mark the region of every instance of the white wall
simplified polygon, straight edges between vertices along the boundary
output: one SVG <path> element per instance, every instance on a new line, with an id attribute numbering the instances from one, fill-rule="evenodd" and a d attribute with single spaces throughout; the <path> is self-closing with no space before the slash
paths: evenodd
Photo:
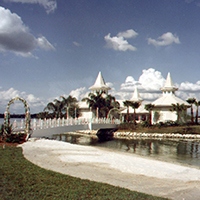
<path id="1" fill-rule="evenodd" d="M 171 108 L 162 108 L 158 109 L 154 109 L 152 112 L 152 122 L 153 124 L 161 122 L 172 121 L 176 121 L 177 119 L 177 114 L 174 110 L 173 112 L 169 110 Z M 158 121 L 156 121 L 156 112 L 159 113 L 160 116 L 159 117 Z"/>

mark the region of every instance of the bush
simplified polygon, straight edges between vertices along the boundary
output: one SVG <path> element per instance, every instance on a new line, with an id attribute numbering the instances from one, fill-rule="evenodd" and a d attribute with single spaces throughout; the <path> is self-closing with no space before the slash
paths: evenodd
<path id="1" fill-rule="evenodd" d="M 125 123 L 121 123 L 118 127 L 118 129 L 130 130 L 134 130 L 136 127 L 135 123 L 133 122 L 123 122 Z"/>
<path id="2" fill-rule="evenodd" d="M 0 130 L 0 140 L 3 141 L 10 143 L 20 143 L 20 141 L 25 141 L 26 135 L 27 134 L 22 133 L 18 132 L 20 133 L 13 133 L 12 130 L 12 125 L 6 125 L 2 124 Z"/>
<path id="3" fill-rule="evenodd" d="M 148 127 L 148 128 L 152 126 L 149 121 L 150 120 L 146 120 L 142 122 L 141 125 L 143 127 Z"/>

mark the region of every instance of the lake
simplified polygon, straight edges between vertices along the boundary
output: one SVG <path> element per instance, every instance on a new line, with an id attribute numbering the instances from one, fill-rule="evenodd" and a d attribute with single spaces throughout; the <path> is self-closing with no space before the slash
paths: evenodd
<path id="1" fill-rule="evenodd" d="M 114 139 L 109 141 L 101 142 L 96 137 L 92 137 L 80 135 L 70 134 L 55 135 L 55 139 L 75 144 L 93 146 L 110 149 L 115 151 L 119 151 L 148 157 L 160 160 L 170 162 L 176 162 L 182 164 L 190 165 L 200 167 L 200 141 L 173 140 L 159 139 L 129 139 L 131 140 L 123 139 Z"/>

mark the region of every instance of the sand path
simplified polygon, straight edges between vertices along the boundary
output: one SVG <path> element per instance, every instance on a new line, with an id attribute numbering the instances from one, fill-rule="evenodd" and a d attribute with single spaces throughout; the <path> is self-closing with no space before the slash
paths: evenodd
<path id="1" fill-rule="evenodd" d="M 64 142 L 58 141 L 39 139 L 41 140 L 33 140 L 20 145 L 23 149 L 23 153 L 26 159 L 43 168 L 85 179 L 106 183 L 141 192 L 158 196 L 167 197 L 171 199 L 182 200 L 200 200 L 200 169 L 193 168 L 172 163 L 159 161 L 131 154 L 112 151 L 94 147 L 76 145 Z"/>

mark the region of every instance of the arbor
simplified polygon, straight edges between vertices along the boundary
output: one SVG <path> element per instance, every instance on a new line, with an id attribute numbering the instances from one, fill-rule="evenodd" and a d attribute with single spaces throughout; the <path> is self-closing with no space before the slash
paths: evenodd
<path id="1" fill-rule="evenodd" d="M 149 124 L 152 124 L 152 111 L 155 106 L 154 104 L 146 104 L 145 107 L 145 109 L 149 111 Z"/>
<path id="2" fill-rule="evenodd" d="M 196 99 L 194 98 L 190 98 L 186 100 L 191 106 L 191 122 L 194 123 L 193 110 L 193 105 L 196 101 Z"/>
<path id="3" fill-rule="evenodd" d="M 198 109 L 200 105 L 200 101 L 195 101 L 195 104 L 197 108 L 196 113 L 196 118 L 195 123 L 198 124 Z"/>
<path id="4" fill-rule="evenodd" d="M 133 108 L 134 110 L 134 118 L 133 118 L 135 125 L 136 123 L 136 109 L 140 107 L 140 103 L 138 102 L 134 102 L 130 101 L 129 106 Z"/>

